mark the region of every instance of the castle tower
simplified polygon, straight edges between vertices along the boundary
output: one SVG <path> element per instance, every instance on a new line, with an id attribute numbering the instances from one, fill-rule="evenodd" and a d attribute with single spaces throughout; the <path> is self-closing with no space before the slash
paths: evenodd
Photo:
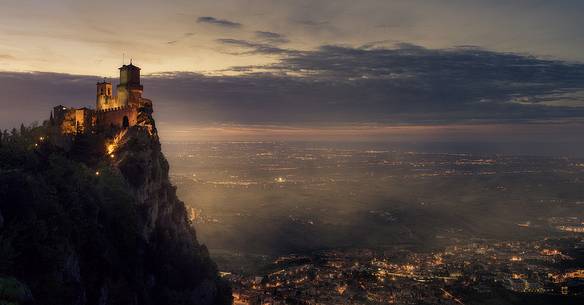
<path id="1" fill-rule="evenodd" d="M 120 83 L 117 87 L 117 101 L 120 106 L 139 106 L 142 98 L 143 87 L 140 83 L 140 68 L 133 65 L 130 61 L 130 65 L 124 65 L 119 68 L 120 72 Z"/>
<path id="2" fill-rule="evenodd" d="M 112 96 L 112 84 L 105 81 L 97 83 L 96 102 L 96 110 L 103 110 L 115 107 L 117 107 L 116 101 Z"/>

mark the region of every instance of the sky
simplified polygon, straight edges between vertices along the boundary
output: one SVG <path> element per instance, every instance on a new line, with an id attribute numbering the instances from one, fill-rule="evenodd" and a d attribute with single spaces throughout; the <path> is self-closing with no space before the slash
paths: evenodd
<path id="1" fill-rule="evenodd" d="M 124 1 L 0 0 L 0 108 L 0 129 L 46 118 L 52 105 L 93 106 L 95 81 L 105 77 L 116 79 L 117 67 L 131 59 L 142 68 L 145 96 L 153 100 L 160 132 L 169 140 L 255 139 L 462 140 L 569 142 L 580 141 L 584 111 L 584 22 L 582 1 L 505 1 L 491 0 L 431 1 L 349 0 L 310 1 L 246 0 L 182 1 L 128 0 Z"/>

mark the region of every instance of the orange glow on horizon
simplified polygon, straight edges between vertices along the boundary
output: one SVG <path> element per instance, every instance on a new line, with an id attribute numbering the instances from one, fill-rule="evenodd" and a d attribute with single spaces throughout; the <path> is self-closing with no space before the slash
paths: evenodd
<path id="1" fill-rule="evenodd" d="M 162 139 L 169 141 L 213 141 L 232 140 L 236 141 L 283 140 L 307 140 L 334 141 L 355 140 L 359 141 L 380 140 L 415 141 L 421 140 L 428 141 L 454 141 L 462 139 L 472 139 L 480 141 L 515 139 L 523 137 L 534 139 L 548 137 L 552 139 L 563 130 L 575 130 L 572 128 L 582 128 L 584 124 L 579 122 L 567 123 L 523 124 L 504 124 L 500 123 L 431 125 L 393 125 L 371 124 L 353 124 L 321 126 L 254 125 L 232 124 L 186 125 L 174 125 L 161 122 L 158 129 Z"/>

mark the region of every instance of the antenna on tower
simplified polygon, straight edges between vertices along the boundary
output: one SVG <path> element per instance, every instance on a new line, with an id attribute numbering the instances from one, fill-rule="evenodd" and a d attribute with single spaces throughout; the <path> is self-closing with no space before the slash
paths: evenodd
<path id="1" fill-rule="evenodd" d="M 125 65 L 125 53 L 123 53 L 123 58 L 122 65 Z"/>
<path id="2" fill-rule="evenodd" d="M 132 63 L 132 58 L 130 58 L 130 66 Z"/>

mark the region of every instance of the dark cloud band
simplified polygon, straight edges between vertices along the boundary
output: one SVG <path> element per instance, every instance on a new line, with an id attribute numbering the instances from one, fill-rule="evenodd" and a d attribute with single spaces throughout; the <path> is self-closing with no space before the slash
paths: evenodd
<path id="1" fill-rule="evenodd" d="M 219 19 L 214 17 L 208 16 L 202 16 L 197 19 L 198 24 L 199 23 L 205 23 L 224 27 L 233 28 L 238 28 L 243 27 L 241 23 L 231 21 L 223 19 Z"/>
<path id="2" fill-rule="evenodd" d="M 310 51 L 280 49 L 269 44 L 223 39 L 220 43 L 262 54 L 277 54 L 281 58 L 277 63 L 268 65 L 237 67 L 230 71 L 240 73 L 235 76 L 209 76 L 196 73 L 179 72 L 163 73 L 144 77 L 145 95 L 156 101 L 157 118 L 164 121 L 249 123 L 274 124 L 356 123 L 360 122 L 390 124 L 445 124 L 476 121 L 505 123 L 554 121 L 584 117 L 584 64 L 537 58 L 526 55 L 494 52 L 474 47 L 460 47 L 448 49 L 431 49 L 404 44 L 392 49 L 369 47 L 361 48 L 326 46 Z M 57 104 L 68 104 L 74 106 L 91 105 L 94 99 L 92 87 L 97 77 L 47 73 L 18 73 L 2 72 L 0 76 L 0 89 L 3 93 L 0 104 L 3 108 L 1 120 L 11 126 L 30 119 L 31 115 L 40 118 L 47 118 L 50 107 Z"/>
<path id="3" fill-rule="evenodd" d="M 278 33 L 265 31 L 256 31 L 255 34 L 258 39 L 271 43 L 276 44 L 288 43 L 289 41 L 286 36 Z"/>

